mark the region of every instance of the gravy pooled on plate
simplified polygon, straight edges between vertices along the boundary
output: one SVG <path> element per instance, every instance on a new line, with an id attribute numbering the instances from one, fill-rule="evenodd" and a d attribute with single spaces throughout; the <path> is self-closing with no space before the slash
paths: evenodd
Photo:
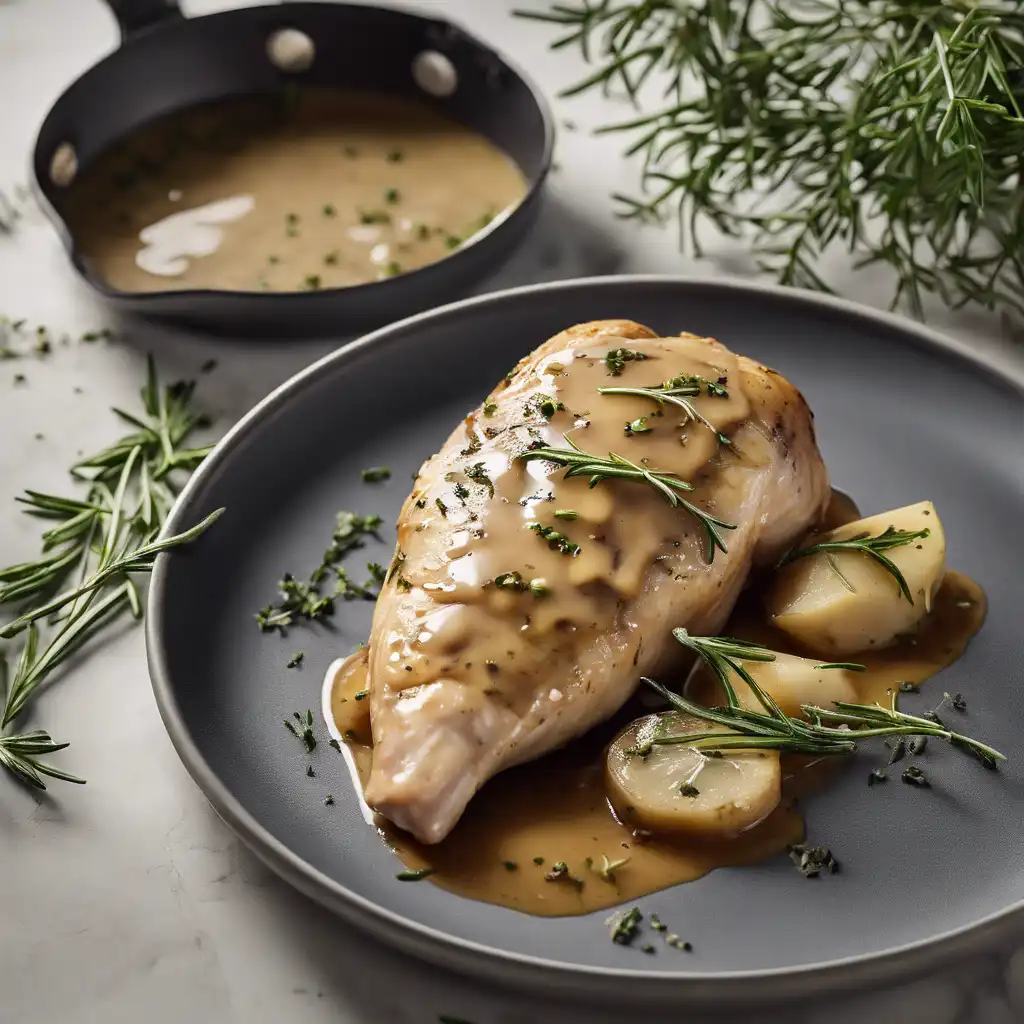
<path id="1" fill-rule="evenodd" d="M 842 759 L 817 760 L 788 755 L 783 760 L 783 801 L 765 820 L 728 841 L 714 842 L 642 834 L 617 817 L 607 798 L 604 774 L 606 746 L 626 723 L 649 710 L 639 693 L 609 721 L 547 756 L 501 773 L 481 789 L 451 833 L 437 845 L 424 846 L 378 815 L 372 818 L 383 840 L 410 870 L 431 867 L 430 882 L 460 895 L 541 916 L 577 915 L 612 907 L 664 888 L 699 878 L 715 868 L 759 863 L 804 839 L 804 823 L 796 805 L 799 797 L 821 790 Z M 857 701 L 888 705 L 891 693 L 905 680 L 919 685 L 959 658 L 984 621 L 987 605 L 982 588 L 964 575 L 949 571 L 941 585 L 931 611 L 914 635 L 891 647 L 858 656 L 866 670 L 857 676 Z M 330 691 L 330 709 L 361 792 L 373 757 L 368 701 L 355 695 L 366 693 L 366 660 L 351 659 L 333 664 L 325 682 Z M 741 601 L 723 632 L 768 644 L 775 651 L 803 654 L 784 633 L 767 625 L 757 592 Z M 835 491 L 823 525 L 831 528 L 858 518 L 856 507 L 846 496 Z M 694 695 L 709 704 L 717 703 L 717 693 Z M 876 751 L 879 765 L 884 762 L 884 747 Z"/>
<path id="2" fill-rule="evenodd" d="M 62 211 L 88 266 L 108 285 L 127 292 L 203 289 L 262 292 L 312 291 L 374 282 L 438 261 L 518 203 L 526 192 L 526 180 L 513 162 L 486 138 L 416 102 L 379 95 L 328 90 L 306 90 L 293 93 L 231 99 L 166 116 L 110 149 L 81 173 L 68 191 Z"/>

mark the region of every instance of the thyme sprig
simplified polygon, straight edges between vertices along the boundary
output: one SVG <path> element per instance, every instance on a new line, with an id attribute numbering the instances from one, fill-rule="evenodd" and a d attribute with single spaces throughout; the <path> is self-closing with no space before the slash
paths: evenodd
<path id="1" fill-rule="evenodd" d="M 777 655 L 760 644 L 728 637 L 696 637 L 679 627 L 672 632 L 678 641 L 701 657 L 720 684 L 726 698 L 726 707 L 705 708 L 670 690 L 654 680 L 644 677 L 642 681 L 678 710 L 725 729 L 667 735 L 657 730 L 639 754 L 648 753 L 653 745 L 688 744 L 699 750 L 717 751 L 751 749 L 768 749 L 817 757 L 854 754 L 863 739 L 878 736 L 921 736 L 941 738 L 980 761 L 986 768 L 993 769 L 1006 757 L 990 746 L 949 729 L 933 718 L 905 714 L 898 709 L 899 691 L 892 692 L 890 707 L 835 701 L 832 709 L 811 705 L 800 705 L 806 720 L 789 717 L 745 669 L 743 662 L 773 662 Z M 747 685 L 763 711 L 750 710 L 741 704 L 730 676 L 734 674 Z"/>
<path id="2" fill-rule="evenodd" d="M 660 493 L 672 507 L 682 507 L 696 519 L 704 531 L 707 542 L 707 562 L 713 562 L 716 548 L 727 554 L 728 549 L 719 531 L 736 529 L 735 525 L 724 522 L 680 496 L 680 492 L 686 493 L 695 490 L 693 485 L 671 473 L 644 467 L 610 451 L 607 459 L 584 452 L 571 439 L 565 438 L 569 448 L 542 447 L 525 451 L 517 457 L 525 461 L 538 460 L 549 461 L 568 468 L 564 477 L 589 476 L 591 488 L 610 479 L 622 479 L 647 483 Z"/>
<path id="3" fill-rule="evenodd" d="M 643 219 L 678 214 L 681 241 L 701 257 L 700 225 L 709 223 L 728 236 L 748 238 L 760 265 L 784 284 L 828 290 L 819 272 L 820 256 L 832 245 L 849 250 L 858 265 L 890 266 L 897 280 L 893 304 L 905 303 L 920 317 L 925 294 L 934 293 L 954 308 L 971 302 L 1024 314 L 1024 210 L 1019 191 L 1024 135 L 1019 69 L 1024 65 L 1024 8 L 1015 0 L 878 0 L 868 4 L 821 0 L 806 4 L 760 0 L 559 0 L 545 9 L 516 12 L 558 28 L 554 49 L 576 48 L 593 68 L 564 94 L 624 92 L 637 105 L 659 95 L 638 116 L 599 129 L 627 135 L 629 154 L 642 156 L 642 195 L 615 195 L 624 216 Z"/>
<path id="4" fill-rule="evenodd" d="M 7 660 L 0 655 L 0 696 L 3 700 L 0 730 L 6 729 L 27 709 L 41 687 L 68 658 L 125 611 L 141 619 L 142 603 L 135 577 L 152 570 L 157 554 L 194 540 L 216 520 L 224 509 L 217 510 L 197 525 L 175 536 L 160 538 L 161 530 L 183 480 L 208 454 L 210 447 L 187 447 L 191 434 L 209 422 L 192 408 L 193 382 L 179 382 L 162 388 L 150 358 L 139 415 L 115 408 L 115 414 L 134 429 L 114 444 L 73 466 L 70 473 L 85 489 L 81 497 L 69 497 L 28 490 L 18 499 L 27 514 L 47 521 L 40 558 L 0 569 L 0 604 L 21 611 L 0 633 L 6 639 L 25 634 L 9 680 Z M 67 743 L 55 743 L 46 731 L 39 729 L 26 732 L 0 734 L 0 765 L 22 781 L 45 789 L 44 777 L 73 782 L 83 781 L 38 760 L 41 756 L 65 749 Z"/>
<path id="5" fill-rule="evenodd" d="M 897 530 L 892 525 L 880 534 L 873 536 L 866 532 L 847 539 L 824 541 L 787 553 L 779 563 L 780 567 L 803 557 L 824 552 L 829 565 L 841 582 L 849 591 L 854 592 L 855 588 L 841 571 L 831 553 L 835 551 L 850 551 L 859 552 L 874 560 L 893 576 L 897 583 L 901 594 L 913 605 L 913 596 L 901 570 L 884 552 L 928 537 L 931 531 L 926 528 L 916 531 Z"/>
<path id="6" fill-rule="evenodd" d="M 700 376 L 682 375 L 668 380 L 656 387 L 602 387 L 597 389 L 601 395 L 626 395 L 651 399 L 661 406 L 667 403 L 673 404 L 683 411 L 688 421 L 700 423 L 709 429 L 723 445 L 731 446 L 732 442 L 713 425 L 696 407 L 690 399 L 701 396 L 702 392 L 719 397 L 728 397 L 720 382 L 709 381 Z"/>

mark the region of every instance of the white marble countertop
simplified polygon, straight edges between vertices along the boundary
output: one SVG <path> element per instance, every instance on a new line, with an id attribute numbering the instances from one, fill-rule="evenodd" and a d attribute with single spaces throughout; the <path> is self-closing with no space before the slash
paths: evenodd
<path id="1" fill-rule="evenodd" d="M 60 763 L 90 780 L 72 794 L 55 785 L 43 799 L 0 781 L 0 1020 L 17 1024 L 223 1022 L 317 1024 L 434 1024 L 442 1013 L 479 1024 L 622 1021 L 622 1009 L 562 1006 L 480 986 L 379 947 L 278 881 L 228 832 L 187 776 L 164 733 L 150 692 L 141 630 L 127 627 L 76 663 L 39 702 L 46 728 L 74 743 Z M 168 375 L 192 374 L 214 355 L 220 368 L 202 380 L 203 394 L 224 427 L 290 374 L 338 344 L 338 339 L 282 344 L 208 340 L 135 324 L 109 344 L 59 346 L 49 358 L 18 363 L 28 381 L 14 388 L 12 364 L 0 364 L 0 565 L 34 552 L 36 524 L 17 514 L 11 498 L 24 487 L 57 487 L 77 453 L 107 444 L 115 427 L 108 408 L 131 403 L 142 378 L 144 353 L 153 350 Z M 559 118 L 571 118 L 578 130 L 561 130 L 547 213 L 522 251 L 489 287 L 615 271 L 688 272 L 695 264 L 678 252 L 673 233 L 615 220 L 607 195 L 635 182 L 616 139 L 587 133 L 609 113 L 598 99 L 554 103 Z M 0 0 L 0 189 L 25 180 L 28 152 L 45 111 L 70 81 L 115 44 L 114 22 L 99 0 Z M 758 1021 L 849 1024 L 1005 1024 L 1024 1020 L 1024 951 L 1003 955 L 891 992 L 756 1015 Z M 77 335 L 107 323 L 105 312 L 70 270 L 55 234 L 31 209 L 13 237 L 0 237 L 0 313 Z M 581 71 L 573 56 L 550 54 L 545 29 L 511 19 L 507 0 L 442 0 L 424 5 L 462 20 L 525 65 L 551 96 Z M 1004 359 L 1014 359 L 994 322 L 984 318 L 941 315 L 932 321 Z M 886 302 L 889 284 L 883 277 L 850 277 L 840 260 L 829 268 L 843 295 L 869 302 Z M 737 248 L 721 246 L 721 259 L 703 263 L 701 273 L 742 271 Z M 190 0 L 193 15 L 228 5 Z"/>

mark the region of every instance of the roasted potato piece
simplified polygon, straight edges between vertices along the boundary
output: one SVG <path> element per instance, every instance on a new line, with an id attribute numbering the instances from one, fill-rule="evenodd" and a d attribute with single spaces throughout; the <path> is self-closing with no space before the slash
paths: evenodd
<path id="1" fill-rule="evenodd" d="M 635 752 L 646 748 L 656 729 L 661 736 L 710 731 L 728 731 L 688 715 L 671 712 L 646 716 L 631 723 L 610 745 L 606 760 L 606 781 L 609 799 L 622 821 L 659 833 L 683 833 L 712 840 L 727 838 L 750 828 L 771 813 L 781 800 L 781 771 L 778 753 L 764 750 L 725 751 L 718 758 L 684 743 L 654 745 L 646 755 Z"/>
<path id="2" fill-rule="evenodd" d="M 864 537 L 877 537 L 889 528 L 911 532 L 927 530 L 929 535 L 881 551 L 902 573 L 913 601 L 907 600 L 890 570 L 863 551 L 837 549 L 814 552 L 781 567 L 765 602 L 773 623 L 815 653 L 831 660 L 890 645 L 901 634 L 912 632 L 928 610 L 945 573 L 945 539 L 942 525 L 932 503 L 927 501 L 859 520 L 813 538 L 803 546 Z"/>

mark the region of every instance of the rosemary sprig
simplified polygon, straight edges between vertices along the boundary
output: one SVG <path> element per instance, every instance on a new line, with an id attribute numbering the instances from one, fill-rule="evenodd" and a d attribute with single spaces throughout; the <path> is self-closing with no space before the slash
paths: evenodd
<path id="1" fill-rule="evenodd" d="M 126 610 L 137 619 L 142 615 L 141 599 L 134 576 L 151 571 L 157 554 L 196 539 L 224 510 L 218 510 L 190 530 L 160 540 L 159 534 L 185 474 L 190 473 L 208 453 L 209 447 L 185 447 L 192 432 L 209 422 L 191 408 L 193 384 L 185 381 L 161 388 L 151 358 L 138 416 L 115 408 L 114 413 L 134 429 L 108 448 L 72 466 L 71 476 L 86 489 L 81 497 L 66 497 L 29 490 L 18 499 L 27 514 L 47 521 L 40 558 L 0 569 L 0 604 L 18 608 L 21 612 L 0 631 L 5 640 L 25 634 L 8 686 L 6 659 L 0 656 L 0 695 L 4 700 L 0 730 L 6 728 L 27 709 L 42 684 L 74 653 Z M 45 789 L 44 776 L 74 782 L 83 781 L 39 761 L 39 757 L 65 748 L 68 744 L 54 743 L 44 730 L 0 734 L 0 765 L 23 781 Z"/>
<path id="2" fill-rule="evenodd" d="M 727 702 L 725 707 L 705 708 L 645 677 L 643 681 L 678 710 L 726 729 L 673 735 L 656 732 L 646 747 L 635 751 L 643 755 L 655 745 L 688 744 L 700 750 L 767 749 L 816 757 L 853 754 L 863 739 L 881 735 L 938 737 L 979 760 L 986 768 L 993 769 L 1006 757 L 990 746 L 949 729 L 936 719 L 906 714 L 898 710 L 898 691 L 892 692 L 891 707 L 835 701 L 833 710 L 813 705 L 801 705 L 806 720 L 789 717 L 747 671 L 742 662 L 773 662 L 777 655 L 760 644 L 727 637 L 694 637 L 681 627 L 672 632 L 678 641 L 701 657 L 721 685 Z M 753 711 L 741 705 L 730 677 L 733 673 L 747 685 L 764 711 Z"/>
<path id="3" fill-rule="evenodd" d="M 731 446 L 732 442 L 713 425 L 696 407 L 690 399 L 701 395 L 703 387 L 707 394 L 719 397 L 728 397 L 720 383 L 708 381 L 699 376 L 682 375 L 671 379 L 656 387 L 604 387 L 596 389 L 603 395 L 627 395 L 651 399 L 661 406 L 667 403 L 673 404 L 683 411 L 688 421 L 699 422 L 710 430 L 723 445 Z"/>
<path id="4" fill-rule="evenodd" d="M 839 568 L 831 553 L 835 551 L 850 551 L 859 552 L 874 560 L 893 576 L 897 583 L 901 594 L 913 605 L 913 597 L 903 573 L 895 563 L 882 552 L 905 545 L 930 536 L 930 530 L 906 531 L 889 526 L 886 530 L 875 536 L 865 533 L 846 539 L 820 542 L 805 548 L 789 552 L 779 563 L 780 567 L 803 557 L 824 552 L 830 566 L 844 586 L 853 593 L 855 589 Z"/>
<path id="5" fill-rule="evenodd" d="M 713 516 L 680 496 L 680 492 L 692 492 L 695 486 L 671 473 L 647 468 L 636 464 L 615 453 L 609 453 L 607 460 L 585 452 L 567 437 L 568 448 L 543 447 L 526 451 L 517 456 L 525 461 L 536 460 L 550 461 L 568 468 L 565 477 L 590 476 L 590 487 L 611 479 L 622 479 L 647 483 L 660 493 L 672 507 L 682 507 L 698 521 L 705 533 L 707 541 L 707 562 L 713 562 L 716 547 L 724 553 L 728 551 L 719 530 L 731 530 L 737 527 Z"/>
<path id="6" fill-rule="evenodd" d="M 748 238 L 760 265 L 786 284 L 827 290 L 818 270 L 822 253 L 833 245 L 850 251 L 857 264 L 890 266 L 898 282 L 892 305 L 904 302 L 920 317 L 925 293 L 934 293 L 954 308 L 970 302 L 1024 314 L 1024 210 L 1019 191 L 1024 133 L 1019 69 L 1024 65 L 1024 8 L 1015 0 L 877 0 L 871 3 L 819 0 L 806 4 L 756 0 L 562 0 L 520 14 L 556 27 L 555 49 L 576 48 L 593 68 L 565 94 L 624 92 L 639 106 L 641 94 L 654 102 L 634 118 L 599 129 L 626 134 L 629 154 L 642 156 L 642 195 L 615 195 L 624 216 L 643 219 L 678 214 L 681 240 L 701 256 L 700 225 L 709 223 L 728 236 Z"/>

